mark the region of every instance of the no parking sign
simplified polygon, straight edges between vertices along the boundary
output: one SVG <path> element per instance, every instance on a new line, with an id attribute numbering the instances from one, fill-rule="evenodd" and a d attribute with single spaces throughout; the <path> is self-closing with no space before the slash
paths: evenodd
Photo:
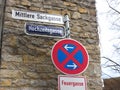
<path id="1" fill-rule="evenodd" d="M 65 74 L 71 74 L 69 75 L 79 74 L 83 72 L 87 68 L 89 60 L 88 62 L 88 54 L 86 50 L 83 45 L 78 42 L 78 41 L 71 39 L 63 39 L 59 41 L 53 46 L 51 54 L 52 60 L 52 61 L 58 70 L 59 70 Z"/>

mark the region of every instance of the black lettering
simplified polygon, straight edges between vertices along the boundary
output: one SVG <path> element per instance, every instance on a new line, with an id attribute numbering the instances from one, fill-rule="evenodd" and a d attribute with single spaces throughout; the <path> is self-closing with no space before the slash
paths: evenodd
<path id="1" fill-rule="evenodd" d="M 34 19 L 36 17 L 33 15 L 30 16 Z"/>
<path id="2" fill-rule="evenodd" d="M 16 16 L 20 16 L 20 12 L 16 12 L 15 15 Z"/>
<path id="3" fill-rule="evenodd" d="M 32 18 L 34 19 L 35 16 L 31 14 L 20 12 L 15 12 L 15 16 L 23 17 Z"/>

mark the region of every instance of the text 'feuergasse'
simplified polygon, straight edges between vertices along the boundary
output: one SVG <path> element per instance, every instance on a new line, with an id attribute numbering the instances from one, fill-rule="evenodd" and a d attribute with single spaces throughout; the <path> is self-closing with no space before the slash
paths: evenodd
<path id="1" fill-rule="evenodd" d="M 79 87 L 84 85 L 84 83 L 82 82 L 70 82 L 62 80 L 62 85 L 66 86 L 70 86 L 75 87 L 79 86 Z"/>

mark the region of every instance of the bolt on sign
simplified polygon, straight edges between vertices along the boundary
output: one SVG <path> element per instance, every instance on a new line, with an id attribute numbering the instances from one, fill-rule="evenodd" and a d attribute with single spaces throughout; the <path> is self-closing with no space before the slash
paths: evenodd
<path id="1" fill-rule="evenodd" d="M 59 75 L 58 78 L 58 90 L 87 90 L 86 80 L 85 77 L 75 76 L 69 76 L 63 75 Z"/>

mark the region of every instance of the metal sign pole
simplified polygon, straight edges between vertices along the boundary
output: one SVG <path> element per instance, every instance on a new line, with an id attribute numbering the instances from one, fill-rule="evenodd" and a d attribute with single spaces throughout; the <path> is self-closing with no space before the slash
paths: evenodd
<path id="1" fill-rule="evenodd" d="M 70 20 L 68 15 L 65 15 L 64 19 L 65 27 L 66 34 L 66 38 L 70 38 L 70 29 L 69 22 Z"/>

